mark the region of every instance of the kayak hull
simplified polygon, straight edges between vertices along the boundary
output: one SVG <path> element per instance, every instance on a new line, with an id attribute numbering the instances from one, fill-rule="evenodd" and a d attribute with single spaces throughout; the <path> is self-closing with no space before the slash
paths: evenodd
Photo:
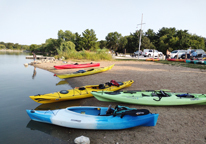
<path id="1" fill-rule="evenodd" d="M 56 76 L 62 79 L 76 77 L 90 75 L 98 73 L 107 71 L 111 69 L 113 69 L 111 68 L 115 65 L 113 65 L 106 67 L 102 68 L 98 68 L 90 70 L 85 71 L 87 72 L 82 73 L 78 73 L 74 72 L 76 73 L 67 74 L 63 74 L 59 75 L 57 74 Z"/>
<path id="2" fill-rule="evenodd" d="M 93 67 L 97 67 L 100 66 L 100 63 L 88 63 L 86 64 L 74 64 L 60 65 L 54 66 L 55 69 L 68 69 L 81 68 Z"/>
<path id="3" fill-rule="evenodd" d="M 92 92 L 92 95 L 97 99 L 101 101 L 110 102 L 119 102 L 133 104 L 144 105 L 163 106 L 167 106 L 182 105 L 186 105 L 199 104 L 206 103 L 206 94 L 190 94 L 196 97 L 190 98 L 178 97 L 175 95 L 180 95 L 184 93 L 169 93 L 172 94 L 168 97 L 162 97 L 161 99 L 157 96 L 152 96 L 152 92 L 147 92 L 143 91 L 141 92 L 135 92 L 129 93 L 121 92 L 118 94 L 114 94 L 107 92 L 100 93 L 98 92 Z"/>
<path id="4" fill-rule="evenodd" d="M 182 59 L 167 59 L 168 61 L 172 61 L 183 62 L 186 60 Z"/>
<path id="5" fill-rule="evenodd" d="M 83 106 L 85 107 L 70 107 L 65 109 L 53 110 L 46 111 L 36 110 L 26 110 L 27 113 L 32 120 L 40 122 L 52 124 L 56 125 L 70 128 L 83 129 L 87 129 L 110 130 L 114 130 L 130 128 L 138 126 L 155 126 L 157 122 L 159 114 L 152 114 L 150 113 L 146 115 L 136 116 L 125 115 L 125 116 L 121 118 L 120 116 L 106 115 L 105 114 L 108 108 L 106 107 L 89 107 Z"/>
<path id="6" fill-rule="evenodd" d="M 69 90 L 64 90 L 57 92 L 45 94 L 39 94 L 34 96 L 30 96 L 30 98 L 36 102 L 44 104 L 49 103 L 59 102 L 61 101 L 72 100 L 86 98 L 92 97 L 94 96 L 90 93 L 93 91 L 116 91 L 121 89 L 124 88 L 131 86 L 134 81 L 133 80 L 129 80 L 129 81 L 120 82 L 120 85 L 118 86 L 113 86 L 115 85 L 110 86 L 106 85 L 104 86 L 106 87 L 102 88 L 101 89 L 99 85 L 89 85 L 81 87 L 77 87 L 73 89 Z"/>

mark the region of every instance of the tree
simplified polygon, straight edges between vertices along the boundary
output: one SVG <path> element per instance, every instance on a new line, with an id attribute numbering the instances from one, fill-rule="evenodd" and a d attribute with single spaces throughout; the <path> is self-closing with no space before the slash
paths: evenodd
<path id="1" fill-rule="evenodd" d="M 118 48 L 121 35 L 122 34 L 120 34 L 117 32 L 111 32 L 106 36 L 107 46 L 110 50 L 112 50 L 116 51 Z"/>
<path id="2" fill-rule="evenodd" d="M 87 29 L 82 33 L 83 36 L 81 40 L 81 47 L 82 45 L 85 50 L 90 50 L 98 48 L 96 46 L 98 45 L 96 45 L 98 38 L 97 40 L 95 32 L 92 28 L 91 30 Z"/>
<path id="3" fill-rule="evenodd" d="M 106 44 L 107 46 L 107 41 L 103 40 L 102 40 L 97 43 L 99 43 L 99 47 L 102 49 L 107 47 Z"/>
<path id="4" fill-rule="evenodd" d="M 76 38 L 74 43 L 77 51 L 81 51 L 84 47 L 84 43 L 82 39 L 81 35 L 76 32 L 75 35 Z"/>
<path id="5" fill-rule="evenodd" d="M 61 39 L 53 39 L 51 38 L 46 40 L 45 53 L 46 51 L 49 55 L 53 54 L 53 55 L 57 54 L 57 50 L 60 46 L 63 41 L 63 39 L 59 38 Z"/>
<path id="6" fill-rule="evenodd" d="M 148 37 L 144 37 L 143 36 L 141 45 L 142 49 L 155 49 L 155 46 L 151 43 L 149 38 Z"/>
<path id="7" fill-rule="evenodd" d="M 59 30 L 58 33 L 58 39 L 62 39 L 65 40 L 65 32 L 64 34 L 63 30 Z"/>
<path id="8" fill-rule="evenodd" d="M 64 33 L 65 41 L 70 41 L 74 43 L 75 39 L 76 39 L 76 35 L 71 32 L 72 31 L 66 30 Z"/>
<path id="9" fill-rule="evenodd" d="M 0 44 L 0 49 L 6 49 L 6 46 L 4 44 Z"/>
<path id="10" fill-rule="evenodd" d="M 120 37 L 118 50 L 123 52 L 123 54 L 126 50 L 126 46 L 128 41 L 126 37 Z"/>

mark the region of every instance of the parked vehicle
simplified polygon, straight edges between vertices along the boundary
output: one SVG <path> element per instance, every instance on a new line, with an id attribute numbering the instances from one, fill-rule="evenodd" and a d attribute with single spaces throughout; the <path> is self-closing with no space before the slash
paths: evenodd
<path id="1" fill-rule="evenodd" d="M 146 57 L 153 57 L 154 54 L 154 57 L 158 57 L 159 54 L 160 58 L 163 54 L 164 53 L 157 51 L 159 50 L 145 49 L 144 50 L 142 53 L 143 56 Z"/>
<path id="2" fill-rule="evenodd" d="M 170 57 L 173 58 L 178 59 L 176 58 L 180 59 L 182 54 L 185 54 L 187 50 L 175 50 L 171 52 Z M 177 58 L 177 56 L 178 56 L 178 57 Z"/>
<path id="3" fill-rule="evenodd" d="M 196 49 L 197 55 L 197 57 L 203 57 L 201 56 L 205 54 L 205 51 L 201 49 Z M 185 59 L 185 54 L 182 54 L 181 57 L 183 59 Z M 194 48 L 193 50 L 192 48 L 190 56 L 192 56 L 193 51 L 194 53 Z"/>
<path id="4" fill-rule="evenodd" d="M 141 50 L 139 51 L 134 52 L 135 55 L 139 55 L 137 54 L 142 55 L 142 51 Z"/>

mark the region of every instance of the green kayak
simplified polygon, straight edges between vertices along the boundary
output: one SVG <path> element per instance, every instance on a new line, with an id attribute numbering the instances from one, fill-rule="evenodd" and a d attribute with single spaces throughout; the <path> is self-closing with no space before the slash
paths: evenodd
<path id="1" fill-rule="evenodd" d="M 198 104 L 205 105 L 206 103 L 206 94 L 185 93 L 173 93 L 168 91 L 170 90 L 148 90 L 144 91 L 138 90 L 136 91 L 125 91 L 119 92 L 121 91 L 111 92 L 100 92 L 102 91 L 96 92 L 91 92 L 91 93 L 94 97 L 100 101 L 111 102 L 120 102 L 133 104 L 146 105 L 164 106 L 181 105 L 185 105 Z"/>

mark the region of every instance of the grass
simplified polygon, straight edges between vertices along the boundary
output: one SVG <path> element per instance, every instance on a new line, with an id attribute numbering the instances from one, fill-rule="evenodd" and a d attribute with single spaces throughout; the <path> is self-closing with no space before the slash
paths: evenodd
<path id="1" fill-rule="evenodd" d="M 161 60 L 159 61 L 153 61 L 157 63 L 172 65 L 172 66 L 185 67 L 196 69 L 201 69 L 206 70 L 206 65 L 196 64 L 181 62 L 169 61 L 165 60 Z M 118 61 L 145 61 L 145 60 L 130 59 L 115 59 Z M 152 61 L 146 61 L 148 62 L 154 62 Z"/>
<path id="2" fill-rule="evenodd" d="M 112 55 L 105 49 L 100 49 L 94 52 L 92 52 L 84 50 L 78 52 L 78 51 L 71 49 L 70 50 L 58 52 L 59 54 L 54 57 L 56 58 L 60 58 L 64 57 L 67 60 L 75 59 L 78 60 L 90 60 L 94 61 L 103 60 L 112 60 Z"/>
<path id="3" fill-rule="evenodd" d="M 206 65 L 196 64 L 190 63 L 180 62 L 176 62 L 170 61 L 163 60 L 159 61 L 155 61 L 158 63 L 167 64 L 175 66 L 179 66 L 191 68 L 196 69 L 201 69 L 206 70 Z"/>

